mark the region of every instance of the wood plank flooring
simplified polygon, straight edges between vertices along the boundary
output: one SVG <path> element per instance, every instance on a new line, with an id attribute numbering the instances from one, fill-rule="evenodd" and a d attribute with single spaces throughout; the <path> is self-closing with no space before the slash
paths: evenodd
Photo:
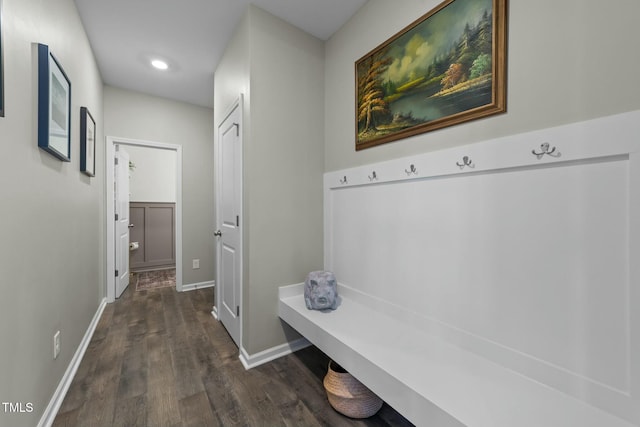
<path id="1" fill-rule="evenodd" d="M 194 427 L 215 426 L 412 426 L 409 422 L 385 404 L 379 413 L 367 420 L 353 420 L 339 414 L 329 406 L 322 384 L 329 358 L 314 346 L 247 371 L 238 359 L 238 350 L 222 325 L 212 317 L 213 288 L 180 293 L 171 288 L 144 291 L 127 290 L 119 300 L 107 306 L 56 418 L 53 426 L 143 426 L 147 427 L 174 426 Z"/>

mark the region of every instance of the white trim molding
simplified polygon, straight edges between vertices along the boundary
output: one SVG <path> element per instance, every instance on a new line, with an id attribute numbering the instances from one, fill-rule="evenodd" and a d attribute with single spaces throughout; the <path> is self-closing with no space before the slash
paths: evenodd
<path id="1" fill-rule="evenodd" d="M 215 281 L 205 281 L 207 282 L 202 282 L 184 285 L 182 287 L 182 292 L 192 291 L 195 290 L 208 288 L 215 287 Z"/>
<path id="2" fill-rule="evenodd" d="M 312 345 L 306 338 L 299 338 L 297 340 L 273 347 L 255 354 L 249 355 L 244 348 L 241 349 L 239 358 L 246 370 L 248 370 L 263 364 L 287 355 Z"/>
<path id="3" fill-rule="evenodd" d="M 106 298 L 103 298 L 86 332 L 77 349 L 52 397 L 39 422 L 37 427 L 50 427 L 53 423 L 58 412 L 86 351 L 107 303 Z"/>

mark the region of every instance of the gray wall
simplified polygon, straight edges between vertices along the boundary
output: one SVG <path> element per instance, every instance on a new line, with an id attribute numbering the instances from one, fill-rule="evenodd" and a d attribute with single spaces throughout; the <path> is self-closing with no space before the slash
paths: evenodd
<path id="1" fill-rule="evenodd" d="M 215 96 L 216 126 L 220 124 L 225 112 L 242 91 L 245 95 L 244 174 L 244 233 L 243 346 L 250 355 L 283 343 L 290 332 L 277 317 L 277 288 L 282 285 L 301 282 L 309 271 L 322 268 L 322 207 L 323 138 L 324 43 L 256 7 L 251 5 L 231 42 L 216 73 Z"/>
<path id="2" fill-rule="evenodd" d="M 73 0 L 3 0 L 3 18 L 5 117 L 0 119 L 0 141 L 3 151 L 3 163 L 0 169 L 0 197 L 2 204 L 0 211 L 0 270 L 2 276 L 0 294 L 0 402 L 32 402 L 34 409 L 32 413 L 9 415 L 0 410 L 0 426 L 33 426 L 37 424 L 104 296 L 104 171 L 102 107 L 103 85 L 90 47 Z M 32 53 L 32 42 L 48 44 L 70 78 L 72 86 L 72 142 L 70 163 L 63 163 L 37 147 L 37 86 L 34 81 L 37 63 Z M 79 171 L 80 106 L 87 106 L 97 122 L 96 177 L 90 178 Z M 53 360 L 53 334 L 61 330 L 61 355 Z"/>
<path id="3" fill-rule="evenodd" d="M 104 92 L 104 121 L 105 135 L 110 136 L 182 145 L 183 167 L 182 194 L 183 202 L 183 285 L 205 282 L 214 280 L 215 261 L 214 254 L 214 236 L 213 143 L 213 113 L 211 109 L 142 94 L 105 85 Z M 194 270 L 192 266 L 192 259 L 200 259 L 200 269 Z"/>
<path id="4" fill-rule="evenodd" d="M 618 0 L 607 2 L 596 0 L 531 1 L 513 0 L 509 2 L 507 113 L 455 126 L 367 149 L 356 153 L 354 147 L 355 118 L 354 62 L 440 2 L 440 0 L 405 0 L 398 2 L 383 0 L 369 0 L 357 14 L 326 43 L 325 170 L 329 171 L 471 143 L 502 136 L 634 110 L 640 108 L 640 85 L 636 84 L 640 58 L 637 52 L 637 18 L 640 14 L 640 3 L 636 0 Z"/>

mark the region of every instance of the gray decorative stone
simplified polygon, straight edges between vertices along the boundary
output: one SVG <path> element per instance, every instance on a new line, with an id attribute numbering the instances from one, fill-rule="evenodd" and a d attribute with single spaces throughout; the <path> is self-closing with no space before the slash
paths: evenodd
<path id="1" fill-rule="evenodd" d="M 304 292 L 305 303 L 307 308 L 317 310 L 336 309 L 338 303 L 337 282 L 335 276 L 332 272 L 324 271 L 313 271 L 308 274 L 305 281 Z"/>

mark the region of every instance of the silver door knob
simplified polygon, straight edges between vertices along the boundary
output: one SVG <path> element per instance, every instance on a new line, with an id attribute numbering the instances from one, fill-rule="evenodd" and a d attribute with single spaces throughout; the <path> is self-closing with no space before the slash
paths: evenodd
<path id="1" fill-rule="evenodd" d="M 129 223 L 128 228 L 134 228 L 134 224 L 130 224 Z"/>
<path id="2" fill-rule="evenodd" d="M 214 236 L 219 237 L 223 236 L 222 235 L 222 232 L 220 230 L 216 230 L 218 231 L 214 232 Z"/>

